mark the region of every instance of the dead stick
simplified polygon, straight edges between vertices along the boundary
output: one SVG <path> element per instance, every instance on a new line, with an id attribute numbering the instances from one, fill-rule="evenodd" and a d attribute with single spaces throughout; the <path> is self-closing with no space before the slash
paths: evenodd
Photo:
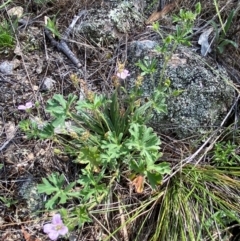
<path id="1" fill-rule="evenodd" d="M 45 27 L 44 31 L 46 35 L 49 39 L 50 40 L 52 45 L 58 49 L 58 51 L 60 51 L 66 55 L 71 61 L 73 64 L 79 68 L 82 66 L 82 65 L 78 59 L 72 51 L 71 51 L 66 42 L 65 39 L 67 39 L 72 31 L 77 22 L 79 18 L 85 15 L 87 11 L 83 10 L 82 12 L 81 10 L 77 16 L 74 16 L 74 18 L 72 22 L 63 35 L 63 36 L 59 42 L 54 39 L 50 31 Z"/>
<path id="2" fill-rule="evenodd" d="M 64 53 L 71 61 L 71 62 L 79 68 L 82 66 L 78 59 L 77 58 L 74 54 L 70 49 L 66 43 L 66 42 L 62 40 L 59 42 L 54 39 L 50 31 L 46 28 L 45 27 L 44 31 L 46 35 L 49 39 L 52 45 L 58 49 L 58 51 L 60 51 Z"/>

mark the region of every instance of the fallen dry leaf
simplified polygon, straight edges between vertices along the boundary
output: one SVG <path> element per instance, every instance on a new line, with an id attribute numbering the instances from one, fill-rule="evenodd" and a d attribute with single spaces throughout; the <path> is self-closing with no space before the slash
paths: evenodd
<path id="1" fill-rule="evenodd" d="M 134 186 L 137 193 L 141 193 L 143 192 L 144 184 L 145 179 L 144 176 L 140 175 L 138 176 L 132 181 L 132 185 Z"/>
<path id="2" fill-rule="evenodd" d="M 18 56 L 22 56 L 22 52 L 21 47 L 17 44 L 14 50 L 14 54 Z"/>
<path id="3" fill-rule="evenodd" d="M 27 160 L 29 161 L 34 160 L 35 157 L 33 153 L 31 153 L 27 155 Z"/>
<path id="4" fill-rule="evenodd" d="M 162 18 L 167 14 L 172 11 L 175 8 L 176 4 L 174 3 L 170 3 L 172 4 L 168 4 L 160 11 L 153 12 L 150 17 L 149 17 L 145 23 L 147 24 L 151 24 L 156 21 Z"/>
<path id="5" fill-rule="evenodd" d="M 22 231 L 25 241 L 42 241 L 39 239 L 34 235 L 29 234 L 24 228 L 22 225 Z"/>
<path id="6" fill-rule="evenodd" d="M 15 124 L 12 122 L 10 121 L 6 123 L 5 126 L 6 139 L 9 140 L 10 140 L 15 136 L 16 130 Z"/>

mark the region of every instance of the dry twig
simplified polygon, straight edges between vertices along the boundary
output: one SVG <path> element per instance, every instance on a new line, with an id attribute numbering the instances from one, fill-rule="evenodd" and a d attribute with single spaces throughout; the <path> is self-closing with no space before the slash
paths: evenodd
<path id="1" fill-rule="evenodd" d="M 51 42 L 52 45 L 58 49 L 58 51 L 60 51 L 66 55 L 76 67 L 80 68 L 82 65 L 78 59 L 75 55 L 70 49 L 67 44 L 65 40 L 67 40 L 74 27 L 79 19 L 80 18 L 86 14 L 86 10 L 83 10 L 82 12 L 81 10 L 77 16 L 74 16 L 74 18 L 72 22 L 68 28 L 66 30 L 59 42 L 54 39 L 50 31 L 45 27 L 44 31 L 45 31 L 46 36 L 48 37 Z"/>

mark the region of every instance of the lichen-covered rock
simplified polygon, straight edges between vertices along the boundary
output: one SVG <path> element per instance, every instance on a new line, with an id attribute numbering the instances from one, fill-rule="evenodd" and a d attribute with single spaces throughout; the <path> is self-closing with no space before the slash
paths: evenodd
<path id="1" fill-rule="evenodd" d="M 24 180 L 19 187 L 19 193 L 18 191 L 20 198 L 21 198 L 26 201 L 26 206 L 31 215 L 34 215 L 34 213 L 42 209 L 44 205 L 43 199 L 43 195 L 38 193 L 37 187 L 37 183 L 34 181 L 32 176 L 30 176 Z"/>
<path id="2" fill-rule="evenodd" d="M 143 27 L 144 23 L 144 18 L 141 10 L 143 7 L 145 0 L 130 0 L 128 1 L 115 0 L 111 1 L 104 1 L 105 3 L 102 7 L 97 8 L 89 9 L 86 15 L 79 25 L 74 26 L 74 34 L 76 35 L 80 34 L 88 39 L 88 41 L 94 44 L 111 43 L 118 38 L 120 38 L 124 34 L 129 33 Z"/>
<path id="3" fill-rule="evenodd" d="M 184 138 L 206 134 L 210 131 L 219 127 L 225 116 L 232 104 L 234 99 L 234 88 L 228 84 L 232 82 L 226 72 L 222 67 L 218 66 L 209 60 L 203 58 L 186 47 L 179 47 L 172 56 L 168 63 L 164 72 L 164 76 L 163 81 L 169 79 L 171 84 L 170 89 L 171 93 L 178 92 L 177 96 L 170 95 L 167 99 L 167 114 L 157 114 L 155 113 L 149 124 L 157 131 L 167 134 L 169 129 L 176 134 L 178 138 Z M 131 77 L 129 82 L 129 86 L 133 85 L 135 79 L 140 72 L 140 69 L 134 65 L 139 60 L 146 58 L 150 60 L 154 58 L 157 60 L 157 70 L 153 75 L 151 80 L 150 75 L 145 75 L 143 79 L 143 86 L 145 96 L 150 96 L 153 91 L 158 85 L 160 80 L 161 72 L 163 68 L 163 56 L 154 50 L 158 43 L 154 41 L 146 40 L 132 42 L 128 48 L 128 64 L 127 69 L 131 71 Z"/>

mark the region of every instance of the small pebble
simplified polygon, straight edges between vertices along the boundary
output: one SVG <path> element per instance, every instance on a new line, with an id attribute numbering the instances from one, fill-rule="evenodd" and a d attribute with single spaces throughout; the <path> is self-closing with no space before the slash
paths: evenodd
<path id="1" fill-rule="evenodd" d="M 0 66 L 0 72 L 2 72 L 4 74 L 13 74 L 14 64 L 14 63 L 7 61 L 5 61 L 1 63 Z"/>

